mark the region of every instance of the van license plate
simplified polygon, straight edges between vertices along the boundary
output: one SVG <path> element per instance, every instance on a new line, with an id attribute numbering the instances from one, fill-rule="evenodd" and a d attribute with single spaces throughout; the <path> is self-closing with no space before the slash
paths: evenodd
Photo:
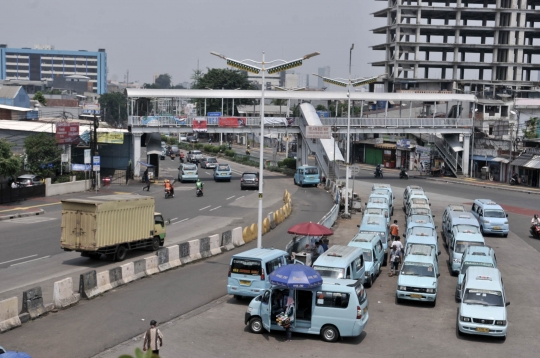
<path id="1" fill-rule="evenodd" d="M 489 331 L 489 328 L 476 327 L 476 331 L 478 332 L 489 333 L 490 329 Z"/>
<path id="2" fill-rule="evenodd" d="M 494 226 L 493 229 L 496 230 L 501 230 L 501 227 L 499 226 Z"/>
<path id="3" fill-rule="evenodd" d="M 226 176 L 226 173 L 223 173 L 220 175 L 225 176 Z"/>
<path id="4" fill-rule="evenodd" d="M 411 299 L 412 298 L 416 298 L 421 299 L 423 296 L 419 294 L 410 294 Z"/>
<path id="5" fill-rule="evenodd" d="M 240 280 L 240 284 L 243 285 L 249 286 L 251 285 L 251 281 L 247 280 Z"/>

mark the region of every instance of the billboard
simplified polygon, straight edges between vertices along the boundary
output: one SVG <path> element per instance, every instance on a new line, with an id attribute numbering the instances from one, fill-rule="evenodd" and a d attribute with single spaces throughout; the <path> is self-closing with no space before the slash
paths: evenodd
<path id="1" fill-rule="evenodd" d="M 82 114 L 91 115 L 101 116 L 100 115 L 100 104 L 98 103 L 84 103 L 83 106 L 82 110 Z"/>
<path id="2" fill-rule="evenodd" d="M 310 125 L 305 127 L 306 129 L 306 138 L 317 139 L 331 139 L 332 135 L 331 126 L 312 126 Z"/>
<path id="3" fill-rule="evenodd" d="M 98 143 L 119 144 L 123 144 L 124 138 L 124 133 L 120 132 L 98 132 L 97 135 L 97 141 Z"/>
<path id="4" fill-rule="evenodd" d="M 196 119 L 198 118 L 194 119 L 193 120 L 192 128 L 194 132 L 207 132 L 207 123 L 206 119 Z"/>
<path id="5" fill-rule="evenodd" d="M 56 140 L 58 144 L 70 144 L 76 140 L 79 136 L 79 123 L 74 123 L 60 122 L 56 124 Z"/>
<path id="6" fill-rule="evenodd" d="M 237 128 L 246 126 L 246 118 L 234 117 L 219 117 L 218 123 L 219 127 Z"/>

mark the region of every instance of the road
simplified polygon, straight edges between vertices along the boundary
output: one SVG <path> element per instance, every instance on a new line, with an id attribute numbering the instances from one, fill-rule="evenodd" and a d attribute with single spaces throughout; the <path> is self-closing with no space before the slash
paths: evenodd
<path id="1" fill-rule="evenodd" d="M 79 194 L 50 198 L 39 198 L 29 203 L 23 203 L 27 206 L 44 205 L 39 207 L 46 210 L 45 215 L 33 216 L 0 222 L 2 249 L 0 253 L 0 299 L 21 295 L 23 290 L 38 285 L 42 286 L 45 302 L 52 302 L 52 294 L 53 282 L 68 276 L 72 277 L 75 285 L 78 285 L 79 275 L 91 268 L 99 271 L 118 266 L 104 258 L 96 262 L 82 257 L 78 253 L 62 251 L 59 246 L 61 215 L 61 206 L 58 200 L 69 197 L 93 197 L 95 193 L 77 193 Z M 103 188 L 98 194 L 131 193 L 142 195 L 153 195 L 156 199 L 156 209 L 172 222 L 168 227 L 166 244 L 170 246 L 177 243 L 214 234 L 219 234 L 229 229 L 240 226 L 246 226 L 257 221 L 258 194 L 256 190 L 240 190 L 239 177 L 243 171 L 251 171 L 255 169 L 232 162 L 233 177 L 231 182 L 214 182 L 211 169 L 199 169 L 199 174 L 205 185 L 205 196 L 195 197 L 195 183 L 175 183 L 175 198 L 164 200 L 162 185 L 152 185 L 150 192 L 142 191 L 143 184 L 137 182 L 127 186 L 117 185 Z M 292 181 L 280 174 L 268 173 L 265 183 L 264 215 L 282 206 L 283 190 L 288 186 L 294 191 Z M 177 177 L 179 162 L 168 159 L 161 162 L 161 175 L 172 179 Z M 142 250 L 128 253 L 128 260 L 137 260 L 149 253 Z"/>
<path id="2" fill-rule="evenodd" d="M 499 268 L 503 275 L 507 297 L 511 304 L 508 308 L 509 331 L 506 341 L 475 336 L 459 337 L 456 333 L 456 317 L 458 305 L 454 300 L 456 277 L 451 275 L 447 267 L 448 254 L 440 240 L 441 253 L 439 257 L 439 269 L 441 273 L 436 307 L 415 303 L 395 304 L 395 294 L 397 278 L 387 276 L 388 267 L 383 268 L 383 273 L 368 290 L 370 319 L 364 332 L 358 338 L 346 338 L 334 344 L 324 343 L 318 336 L 295 334 L 291 343 L 283 343 L 285 336 L 283 332 L 264 333 L 260 335 L 252 334 L 244 324 L 244 316 L 249 300 L 237 301 L 230 296 L 225 295 L 173 321 L 160 323 L 166 342 L 161 352 L 165 357 L 182 355 L 192 357 L 234 357 L 273 356 L 277 351 L 308 357 L 351 357 L 360 355 L 367 358 L 406 357 L 424 358 L 439 357 L 449 358 L 460 357 L 536 357 L 540 344 L 533 333 L 537 330 L 537 318 L 539 314 L 540 278 L 537 274 L 537 264 L 540 258 L 540 253 L 527 244 L 527 235 L 515 234 L 524 231 L 519 222 L 529 219 L 528 214 L 510 211 L 509 218 L 512 231 L 508 237 L 486 236 L 486 243 L 495 249 Z M 499 201 L 508 199 L 508 207 L 520 201 L 524 203 L 523 208 L 532 207 L 537 197 L 514 193 L 509 198 L 505 192 L 491 192 L 487 189 L 458 186 L 423 180 L 399 181 L 390 174 L 382 182 L 392 184 L 396 198 L 396 207 L 394 218 L 398 220 L 402 230 L 405 217 L 401 209 L 402 196 L 404 185 L 419 184 L 424 187 L 431 202 L 436 224 L 441 228 L 441 217 L 444 209 L 449 203 L 466 204 L 478 197 L 487 197 Z M 356 225 L 360 220 L 361 214 L 353 214 L 352 220 L 340 220 L 330 240 L 330 244 L 346 244 L 358 230 Z M 133 354 L 135 347 L 142 347 L 141 334 L 148 323 L 144 321 L 139 334 L 121 344 L 98 355 L 94 358 L 115 358 L 122 354 Z M 365 202 L 373 181 L 356 181 L 355 186 Z"/>

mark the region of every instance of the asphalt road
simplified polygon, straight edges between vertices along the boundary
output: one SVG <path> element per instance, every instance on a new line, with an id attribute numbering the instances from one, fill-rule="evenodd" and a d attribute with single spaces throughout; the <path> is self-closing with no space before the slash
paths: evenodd
<path id="1" fill-rule="evenodd" d="M 128 339 L 138 334 L 147 327 L 150 320 L 155 319 L 164 322 L 184 314 L 226 294 L 226 286 L 227 272 L 231 256 L 235 253 L 255 247 L 256 243 L 252 242 L 243 247 L 204 261 L 152 276 L 116 289 L 90 301 L 81 301 L 77 306 L 24 325 L 20 328 L 0 335 L 0 344 L 6 348 L 23 350 L 36 357 L 86 357 L 91 356 Z M 332 204 L 331 196 L 321 189 L 315 188 L 294 188 L 290 179 L 274 179 L 280 191 L 288 188 L 291 193 L 293 201 L 293 213 L 285 222 L 263 237 L 263 247 L 284 247 L 290 239 L 290 235 L 286 234 L 287 228 L 298 222 L 317 221 L 327 213 Z M 281 200 L 281 193 L 277 199 Z M 271 185 L 272 179 L 267 184 Z"/>

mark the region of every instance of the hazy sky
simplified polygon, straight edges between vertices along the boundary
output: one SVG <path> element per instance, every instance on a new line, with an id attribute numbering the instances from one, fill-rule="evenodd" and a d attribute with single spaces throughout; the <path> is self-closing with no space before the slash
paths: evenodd
<path id="1" fill-rule="evenodd" d="M 295 72 L 304 74 L 317 72 L 317 67 L 331 66 L 331 77 L 347 77 L 350 45 L 354 43 L 352 70 L 353 75 L 366 76 L 382 73 L 382 68 L 373 68 L 368 62 L 384 60 L 384 52 L 371 50 L 369 46 L 385 42 L 385 35 L 375 35 L 369 30 L 387 24 L 385 19 L 372 17 L 371 13 L 385 7 L 386 2 L 371 0 L 276 0 L 269 1 L 249 0 L 14 0 L 1 0 L 0 43 L 16 48 L 32 47 L 36 44 L 49 44 L 60 50 L 82 50 L 95 51 L 99 48 L 106 48 L 110 79 L 123 81 L 127 69 L 130 74 L 130 81 L 151 82 L 153 74 L 166 73 L 172 75 L 174 84 L 189 80 L 198 62 L 201 70 L 205 71 L 207 67 L 226 67 L 225 61 L 209 54 L 212 50 L 238 60 L 249 58 L 260 61 L 265 50 L 267 60 L 279 59 L 292 60 L 315 51 L 322 54 L 305 62 Z M 310 79 L 311 86 L 317 82 L 313 75 Z"/>

